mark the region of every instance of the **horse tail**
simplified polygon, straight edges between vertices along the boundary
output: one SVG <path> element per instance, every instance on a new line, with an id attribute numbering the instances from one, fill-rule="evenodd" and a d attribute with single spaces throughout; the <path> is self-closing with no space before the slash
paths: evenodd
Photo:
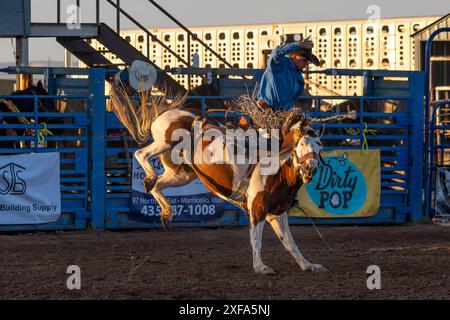
<path id="1" fill-rule="evenodd" d="M 141 145 L 147 142 L 149 137 L 151 136 L 151 126 L 154 120 L 163 112 L 171 108 L 179 108 L 183 106 L 186 100 L 186 95 L 179 95 L 172 99 L 171 103 L 168 103 L 164 95 L 151 95 L 151 90 L 145 91 L 139 93 L 139 102 L 134 98 L 133 98 L 123 84 L 112 84 L 110 92 L 110 96 L 113 110 L 121 123 L 125 126 L 128 131 L 137 143 Z"/>

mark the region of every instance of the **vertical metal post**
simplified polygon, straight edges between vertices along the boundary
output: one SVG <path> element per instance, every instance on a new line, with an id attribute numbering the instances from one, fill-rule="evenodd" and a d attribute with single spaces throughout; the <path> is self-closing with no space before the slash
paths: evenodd
<path id="1" fill-rule="evenodd" d="M 81 13 L 80 0 L 78 0 L 76 1 L 77 13 L 77 19 L 76 23 L 79 24 L 81 23 Z"/>
<path id="2" fill-rule="evenodd" d="M 360 126 L 359 133 L 359 138 L 361 146 L 362 150 L 364 146 L 363 147 L 364 140 L 363 131 L 365 126 L 364 125 L 363 112 L 364 114 L 364 96 L 361 96 L 359 99 L 359 115 L 360 117 L 359 122 Z"/>
<path id="3" fill-rule="evenodd" d="M 16 66 L 29 66 L 29 45 L 28 38 L 24 37 L 16 37 Z M 27 88 L 32 81 L 32 74 L 18 74 L 16 77 L 16 86 L 17 90 L 23 90 Z"/>
<path id="4" fill-rule="evenodd" d="M 411 72 L 409 79 L 410 84 L 409 93 L 409 98 L 407 112 L 412 126 L 408 128 L 408 138 L 409 142 L 408 151 L 408 174 L 407 179 L 409 203 L 408 206 L 412 207 L 410 220 L 415 221 L 420 221 L 423 215 L 422 206 L 423 174 L 423 153 L 424 149 L 423 134 L 423 104 L 424 88 L 423 86 L 424 76 L 423 72 Z"/>
<path id="5" fill-rule="evenodd" d="M 202 96 L 201 99 L 201 103 L 202 117 L 205 117 L 206 115 L 206 100 L 205 96 Z"/>
<path id="6" fill-rule="evenodd" d="M 16 37 L 16 66 L 28 66 L 29 64 L 29 45 L 28 38 L 24 37 Z"/>
<path id="7" fill-rule="evenodd" d="M 430 132 L 430 85 L 431 77 L 430 79 L 431 65 L 431 50 L 433 39 L 439 34 L 443 32 L 450 32 L 450 28 L 449 27 L 445 28 L 441 28 L 437 30 L 432 33 L 427 41 L 426 45 L 425 54 L 425 81 L 424 79 L 425 87 L 425 157 L 426 161 L 425 168 L 425 199 L 426 217 L 430 217 L 431 212 L 429 212 L 428 208 L 431 208 L 431 170 L 430 143 L 432 132 Z"/>
<path id="8" fill-rule="evenodd" d="M 72 67 L 72 56 L 70 51 L 66 49 L 65 50 L 64 61 L 64 65 L 67 69 L 68 68 Z"/>
<path id="9" fill-rule="evenodd" d="M 56 91 L 56 81 L 54 73 L 54 68 L 46 68 L 44 71 L 44 79 L 46 83 L 46 87 L 49 95 L 56 95 L 60 94 L 60 93 Z"/>
<path id="10" fill-rule="evenodd" d="M 116 11 L 117 9 L 116 14 L 116 31 L 119 35 L 120 31 L 120 12 L 121 14 L 120 9 L 120 0 L 116 0 Z"/>
<path id="11" fill-rule="evenodd" d="M 106 201 L 105 197 L 106 177 L 105 167 L 106 151 L 106 109 L 105 86 L 105 73 L 104 69 L 93 68 L 89 70 L 90 96 L 90 123 L 91 123 L 89 152 L 90 166 L 90 184 L 91 204 L 92 216 L 91 224 L 94 229 L 103 229 L 105 226 L 105 217 Z"/>
<path id="12" fill-rule="evenodd" d="M 38 115 L 39 110 L 38 107 L 38 97 L 34 95 L 33 99 L 34 123 L 34 148 L 33 148 L 35 153 L 38 152 L 38 142 L 39 144 L 38 137 L 38 120 L 39 122 Z"/>
<path id="13" fill-rule="evenodd" d="M 57 9 L 57 23 L 60 24 L 61 20 L 61 4 L 60 0 L 57 0 L 56 11 Z"/>
<path id="14" fill-rule="evenodd" d="M 100 7 L 99 0 L 96 0 L 96 24 L 99 25 L 100 23 Z"/>
<path id="15" fill-rule="evenodd" d="M 188 32 L 187 34 L 187 57 L 188 67 L 191 67 L 191 36 Z M 188 74 L 188 90 L 192 89 L 191 88 L 191 76 L 192 75 Z"/>
<path id="16" fill-rule="evenodd" d="M 147 57 L 150 61 L 151 60 L 150 57 L 150 37 L 148 33 L 147 32 L 146 37 L 147 37 L 146 42 Z"/>

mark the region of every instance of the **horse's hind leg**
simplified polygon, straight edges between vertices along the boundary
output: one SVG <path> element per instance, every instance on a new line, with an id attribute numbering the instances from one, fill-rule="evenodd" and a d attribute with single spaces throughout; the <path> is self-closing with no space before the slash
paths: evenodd
<path id="1" fill-rule="evenodd" d="M 155 184 L 157 178 L 156 173 L 150 161 L 152 157 L 167 151 L 170 149 L 170 145 L 163 143 L 162 144 L 155 141 L 150 144 L 150 145 L 140 149 L 135 152 L 135 156 L 140 165 L 142 166 L 147 176 L 144 179 L 144 190 L 147 194 L 152 190 Z"/>
<path id="2" fill-rule="evenodd" d="M 179 167 L 175 169 L 170 167 L 165 166 L 165 172 L 156 179 L 156 183 L 151 191 L 151 193 L 157 201 L 161 207 L 161 221 L 165 229 L 169 227 L 173 217 L 173 209 L 171 205 L 162 193 L 162 190 L 169 187 L 177 187 L 185 185 L 193 181 L 196 177 L 195 173 L 191 170 L 187 168 L 183 169 L 185 167 Z"/>

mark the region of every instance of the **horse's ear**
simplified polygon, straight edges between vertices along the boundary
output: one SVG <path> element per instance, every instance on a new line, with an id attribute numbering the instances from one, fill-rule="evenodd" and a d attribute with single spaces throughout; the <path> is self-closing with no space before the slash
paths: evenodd
<path id="1" fill-rule="evenodd" d="M 43 90 L 44 88 L 41 80 L 39 80 L 36 86 L 38 88 L 36 89 Z"/>
<path id="2" fill-rule="evenodd" d="M 301 124 L 300 126 L 296 126 L 293 130 L 293 140 L 295 144 L 297 144 L 301 137 L 301 131 L 302 133 Z"/>
<path id="3" fill-rule="evenodd" d="M 292 130 L 293 130 L 293 139 L 294 143 L 296 143 L 301 139 L 303 132 L 304 129 L 308 124 L 307 120 L 303 118 L 296 124 Z"/>

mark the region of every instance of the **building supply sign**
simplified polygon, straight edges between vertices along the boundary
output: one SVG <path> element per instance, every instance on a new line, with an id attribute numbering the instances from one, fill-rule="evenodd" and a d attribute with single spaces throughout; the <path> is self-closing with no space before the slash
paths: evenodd
<path id="1" fill-rule="evenodd" d="M 360 150 L 334 150 L 321 153 L 325 163 L 320 165 L 312 181 L 307 184 L 302 186 L 298 194 L 299 200 L 299 206 L 305 211 L 308 216 L 320 218 L 353 217 L 366 217 L 374 215 L 378 212 L 380 201 L 380 154 L 379 150 L 368 150 L 364 153 Z M 306 216 L 299 209 L 293 208 L 290 213 L 292 216 Z"/>
<path id="2" fill-rule="evenodd" d="M 171 205 L 173 210 L 173 222 L 202 221 L 212 220 L 220 218 L 224 214 L 225 206 L 225 201 L 213 195 L 203 184 L 198 178 L 184 186 L 164 189 L 162 192 L 166 197 Z M 137 220 L 149 222 L 159 222 L 161 217 L 161 208 L 153 196 L 144 192 L 143 181 L 146 175 L 142 167 L 138 162 L 134 156 L 133 159 L 132 186 L 132 196 L 131 203 L 130 218 Z M 156 156 L 150 160 L 157 175 L 159 176 L 164 173 L 164 168 Z"/>
<path id="3" fill-rule="evenodd" d="M 38 153 L 34 154 L 25 154 L 6 156 L 0 156 L 0 225 L 35 224 L 53 222 L 59 219 L 61 212 L 60 171 L 60 158 L 59 153 Z"/>

